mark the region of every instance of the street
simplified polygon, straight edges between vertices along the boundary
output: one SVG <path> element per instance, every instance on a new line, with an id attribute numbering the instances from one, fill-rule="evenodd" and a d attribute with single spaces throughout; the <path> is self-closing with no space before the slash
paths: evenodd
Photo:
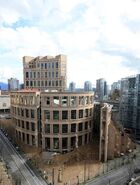
<path id="1" fill-rule="evenodd" d="M 47 184 L 42 178 L 38 173 L 38 175 L 34 173 L 32 169 L 30 168 L 26 162 L 26 161 L 16 150 L 7 138 L 2 132 L 0 129 L 0 154 L 5 162 L 8 169 L 8 172 L 12 175 L 10 176 L 14 177 L 14 181 L 19 185 L 47 185 Z"/>
<path id="2" fill-rule="evenodd" d="M 129 164 L 124 166 L 123 166 L 117 169 L 115 169 L 109 172 L 104 175 L 100 176 L 93 180 L 91 180 L 85 184 L 88 185 L 119 185 L 117 184 L 122 185 L 126 185 L 126 181 L 127 183 L 129 179 L 130 181 L 130 178 L 135 176 L 135 177 L 139 174 L 134 174 L 134 168 L 135 170 L 136 166 L 139 166 L 140 165 L 140 161 L 138 157 L 137 159 L 133 160 L 134 161 Z"/>

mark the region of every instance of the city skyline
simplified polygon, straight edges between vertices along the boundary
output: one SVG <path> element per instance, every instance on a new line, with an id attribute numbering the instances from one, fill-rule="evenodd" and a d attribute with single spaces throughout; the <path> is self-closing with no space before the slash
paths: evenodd
<path id="1" fill-rule="evenodd" d="M 63 54 L 67 55 L 68 71 L 68 83 L 74 81 L 77 87 L 83 87 L 84 81 L 90 81 L 95 85 L 97 79 L 104 78 L 110 84 L 124 77 L 134 75 L 138 73 L 140 68 L 139 63 L 139 54 L 140 50 L 138 45 L 140 37 L 139 17 L 140 19 L 139 9 L 140 1 L 136 0 L 120 1 L 122 0 L 114 1 L 108 0 L 108 2 L 93 0 L 86 1 L 86 0 L 69 1 L 67 2 L 63 0 L 49 1 L 43 1 L 35 0 L 34 4 L 26 0 L 21 2 L 14 0 L 12 2 L 8 0 L 1 2 L 0 11 L 0 59 L 2 67 L 0 69 L 0 81 L 7 82 L 7 79 L 12 77 L 20 79 L 20 83 L 23 82 L 23 78 L 22 73 L 23 69 L 22 62 L 22 57 L 26 55 L 31 56 L 38 56 Z"/>

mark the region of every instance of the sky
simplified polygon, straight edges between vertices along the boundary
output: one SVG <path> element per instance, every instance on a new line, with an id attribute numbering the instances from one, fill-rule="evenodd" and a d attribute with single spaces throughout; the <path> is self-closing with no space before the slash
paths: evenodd
<path id="1" fill-rule="evenodd" d="M 110 84 L 124 77 L 134 75 L 140 72 L 140 10 L 140 0 L 32 0 L 0 0 L 0 82 L 7 82 L 8 78 L 15 77 L 19 79 L 22 84 L 23 79 L 22 56 L 33 56 L 33 57 L 50 55 L 54 56 L 59 54 L 63 54 L 67 55 L 67 75 L 68 83 L 72 81 L 76 82 L 76 87 L 83 87 L 84 81 L 91 81 L 94 86 L 96 83 L 96 79 L 105 78 L 109 84 Z"/>

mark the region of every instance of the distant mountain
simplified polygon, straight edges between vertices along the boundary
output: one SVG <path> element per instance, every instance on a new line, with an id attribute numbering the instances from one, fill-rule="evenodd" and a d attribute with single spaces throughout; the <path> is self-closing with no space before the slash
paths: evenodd
<path id="1" fill-rule="evenodd" d="M 8 84 L 1 82 L 0 83 L 0 89 L 3 90 L 7 90 L 8 88 Z"/>

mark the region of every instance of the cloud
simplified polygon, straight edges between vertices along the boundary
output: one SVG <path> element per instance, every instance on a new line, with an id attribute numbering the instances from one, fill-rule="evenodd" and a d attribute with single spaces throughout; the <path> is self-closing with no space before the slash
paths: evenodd
<path id="1" fill-rule="evenodd" d="M 69 1 L 61 0 L 34 0 L 34 2 L 27 0 L 19 1 L 15 0 L 11 1 L 10 0 L 4 1 L 0 0 L 1 5 L 0 8 L 0 62 L 3 66 L 0 70 L 0 79 L 4 79 L 15 76 L 22 81 L 22 57 L 25 55 L 35 56 L 42 55 L 55 55 L 61 53 L 68 55 L 68 81 L 76 81 L 78 86 L 83 86 L 84 81 L 88 80 L 94 83 L 97 78 L 103 77 L 107 79 L 109 83 L 118 80 L 122 77 L 128 76 L 139 72 L 140 66 L 139 67 L 140 49 L 139 45 L 140 41 L 140 29 L 139 24 L 140 16 L 139 9 L 140 1 L 136 0 L 116 0 L 118 1 L 110 0 L 105 1 L 103 0 L 73 0 Z M 8 72 L 8 76 L 6 73 L 6 68 Z M 21 74 L 18 73 L 21 68 Z M 14 71 L 12 68 L 13 65 Z"/>

